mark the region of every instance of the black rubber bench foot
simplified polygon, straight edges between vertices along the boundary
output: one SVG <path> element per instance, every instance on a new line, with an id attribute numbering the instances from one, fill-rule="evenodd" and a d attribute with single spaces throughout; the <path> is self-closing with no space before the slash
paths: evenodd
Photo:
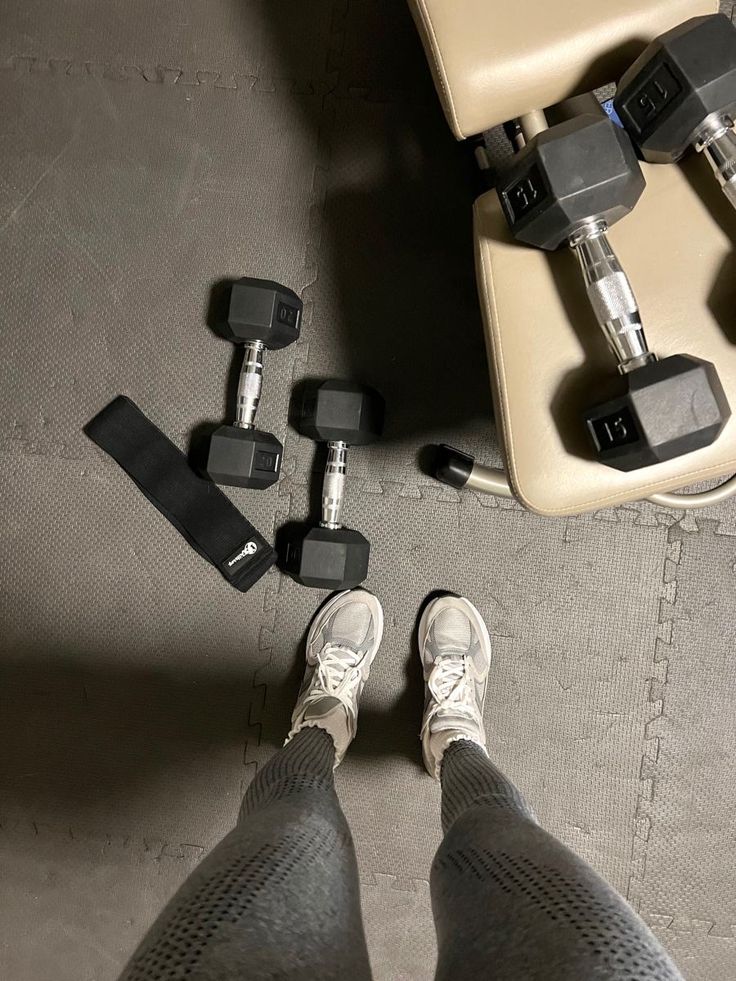
<path id="1" fill-rule="evenodd" d="M 450 486 L 459 489 L 465 486 L 471 475 L 475 462 L 473 457 L 453 447 L 443 444 L 438 449 L 434 471 L 436 479 Z"/>

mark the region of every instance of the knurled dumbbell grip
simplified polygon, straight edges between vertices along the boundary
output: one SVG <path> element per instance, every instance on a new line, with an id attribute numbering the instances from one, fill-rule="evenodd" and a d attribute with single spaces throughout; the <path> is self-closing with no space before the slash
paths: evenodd
<path id="1" fill-rule="evenodd" d="M 321 527 L 336 529 L 342 528 L 341 518 L 346 476 L 347 444 L 341 441 L 330 441 L 327 445 L 327 458 L 323 482 L 322 499 L 322 512 Z"/>
<path id="2" fill-rule="evenodd" d="M 734 133 L 732 120 L 724 115 L 709 118 L 700 129 L 694 142 L 695 148 L 707 158 L 720 185 L 732 207 L 736 208 L 736 133 Z"/>
<path id="3" fill-rule="evenodd" d="M 261 396 L 263 368 L 263 358 L 264 344 L 258 341 L 243 344 L 243 360 L 240 373 L 237 394 L 236 418 L 235 425 L 241 428 L 248 429 L 254 428 L 256 415 Z"/>
<path id="4" fill-rule="evenodd" d="M 578 229 L 570 236 L 569 244 L 577 256 L 591 307 L 622 372 L 629 371 L 654 359 L 648 348 L 637 303 L 630 282 L 608 240 L 606 223 L 602 221 L 593 221 Z"/>

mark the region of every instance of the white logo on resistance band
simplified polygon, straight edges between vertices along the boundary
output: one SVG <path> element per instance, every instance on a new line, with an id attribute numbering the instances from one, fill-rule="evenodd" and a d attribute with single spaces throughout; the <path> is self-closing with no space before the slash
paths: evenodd
<path id="1" fill-rule="evenodd" d="M 243 559 L 256 553 L 258 547 L 256 543 L 252 541 L 248 541 L 244 546 L 240 552 L 227 562 L 228 569 L 239 562 Z"/>

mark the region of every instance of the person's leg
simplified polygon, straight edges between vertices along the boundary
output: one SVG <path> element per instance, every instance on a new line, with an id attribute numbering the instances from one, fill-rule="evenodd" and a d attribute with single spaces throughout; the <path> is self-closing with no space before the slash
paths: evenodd
<path id="1" fill-rule="evenodd" d="M 482 709 L 490 657 L 490 639 L 478 613 L 467 601 L 444 597 L 427 607 L 420 626 L 420 645 L 427 687 L 423 743 L 426 768 L 442 782 L 442 822 L 445 835 L 432 867 L 431 892 L 439 950 L 437 981 L 466 976 L 506 981 L 681 981 L 681 975 L 651 932 L 629 906 L 587 863 L 538 825 L 533 812 L 514 785 L 491 763 L 485 748 Z"/>
<path id="2" fill-rule="evenodd" d="M 120 981 L 260 981 L 264 979 L 370 979 L 370 970 L 361 916 L 357 866 L 350 832 L 334 791 L 333 772 L 355 734 L 359 699 L 382 636 L 383 616 L 377 599 L 362 589 L 334 596 L 315 616 L 307 639 L 307 668 L 286 744 L 257 774 L 246 792 L 238 824 L 187 879 L 149 932 L 124 971 Z"/>

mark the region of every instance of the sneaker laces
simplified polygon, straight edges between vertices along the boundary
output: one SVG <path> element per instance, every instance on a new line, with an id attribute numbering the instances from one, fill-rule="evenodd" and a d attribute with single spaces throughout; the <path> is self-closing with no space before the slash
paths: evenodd
<path id="1" fill-rule="evenodd" d="M 317 656 L 317 664 L 310 688 L 304 703 L 309 704 L 327 695 L 335 697 L 352 711 L 354 699 L 361 681 L 360 665 L 364 656 L 363 652 L 356 651 L 346 646 L 335 644 L 327 644 Z"/>
<path id="2" fill-rule="evenodd" d="M 472 682 L 467 673 L 466 654 L 450 655 L 446 654 L 436 658 L 427 682 L 429 692 L 435 702 L 426 714 L 423 730 L 429 726 L 433 718 L 440 713 L 461 716 L 477 721 L 478 711 L 473 698 Z"/>

